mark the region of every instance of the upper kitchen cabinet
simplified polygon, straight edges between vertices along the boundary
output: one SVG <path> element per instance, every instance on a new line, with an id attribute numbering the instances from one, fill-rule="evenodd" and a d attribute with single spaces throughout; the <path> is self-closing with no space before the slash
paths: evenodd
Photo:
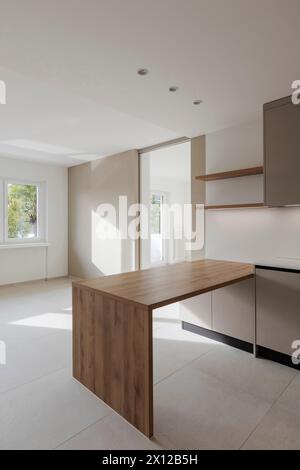
<path id="1" fill-rule="evenodd" d="M 265 104 L 264 107 L 264 179 L 265 205 L 272 206 L 300 205 L 300 105 L 292 104 L 291 97 L 287 97 Z"/>

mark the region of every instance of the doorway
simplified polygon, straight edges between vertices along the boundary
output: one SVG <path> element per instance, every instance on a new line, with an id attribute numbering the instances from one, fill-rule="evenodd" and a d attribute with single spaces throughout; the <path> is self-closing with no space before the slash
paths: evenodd
<path id="1" fill-rule="evenodd" d="M 141 218 L 141 227 L 142 235 L 140 246 L 140 264 L 142 269 L 185 260 L 186 258 L 183 222 L 184 205 L 190 203 L 191 197 L 190 140 L 140 153 L 140 202 L 146 209 L 146 213 Z"/>

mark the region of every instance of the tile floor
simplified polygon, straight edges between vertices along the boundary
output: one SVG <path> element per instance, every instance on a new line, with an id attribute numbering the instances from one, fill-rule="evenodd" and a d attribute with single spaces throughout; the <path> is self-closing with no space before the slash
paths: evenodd
<path id="1" fill-rule="evenodd" d="M 300 449 L 300 374 L 291 369 L 262 359 L 254 359 L 251 355 L 182 330 L 178 317 L 178 306 L 156 310 L 154 321 L 155 438 L 148 440 L 71 377 L 71 285 L 69 279 L 62 279 L 0 288 L 0 449 L 241 449 Z"/>

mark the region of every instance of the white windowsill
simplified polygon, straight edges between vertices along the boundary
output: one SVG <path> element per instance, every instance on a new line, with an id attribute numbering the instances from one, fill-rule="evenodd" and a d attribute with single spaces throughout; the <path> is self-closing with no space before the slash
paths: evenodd
<path id="1" fill-rule="evenodd" d="M 0 244 L 0 250 L 12 249 L 19 248 L 19 249 L 26 248 L 31 248 L 46 247 L 50 246 L 50 243 L 44 242 L 37 242 L 35 243 L 14 243 Z"/>

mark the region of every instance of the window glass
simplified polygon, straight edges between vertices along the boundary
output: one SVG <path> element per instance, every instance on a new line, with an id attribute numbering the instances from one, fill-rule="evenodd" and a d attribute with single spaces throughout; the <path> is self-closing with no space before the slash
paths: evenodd
<path id="1" fill-rule="evenodd" d="M 17 184 L 9 183 L 7 186 L 7 239 L 23 239 L 38 238 L 38 215 L 37 211 L 38 201 L 38 185 L 22 184 Z"/>

